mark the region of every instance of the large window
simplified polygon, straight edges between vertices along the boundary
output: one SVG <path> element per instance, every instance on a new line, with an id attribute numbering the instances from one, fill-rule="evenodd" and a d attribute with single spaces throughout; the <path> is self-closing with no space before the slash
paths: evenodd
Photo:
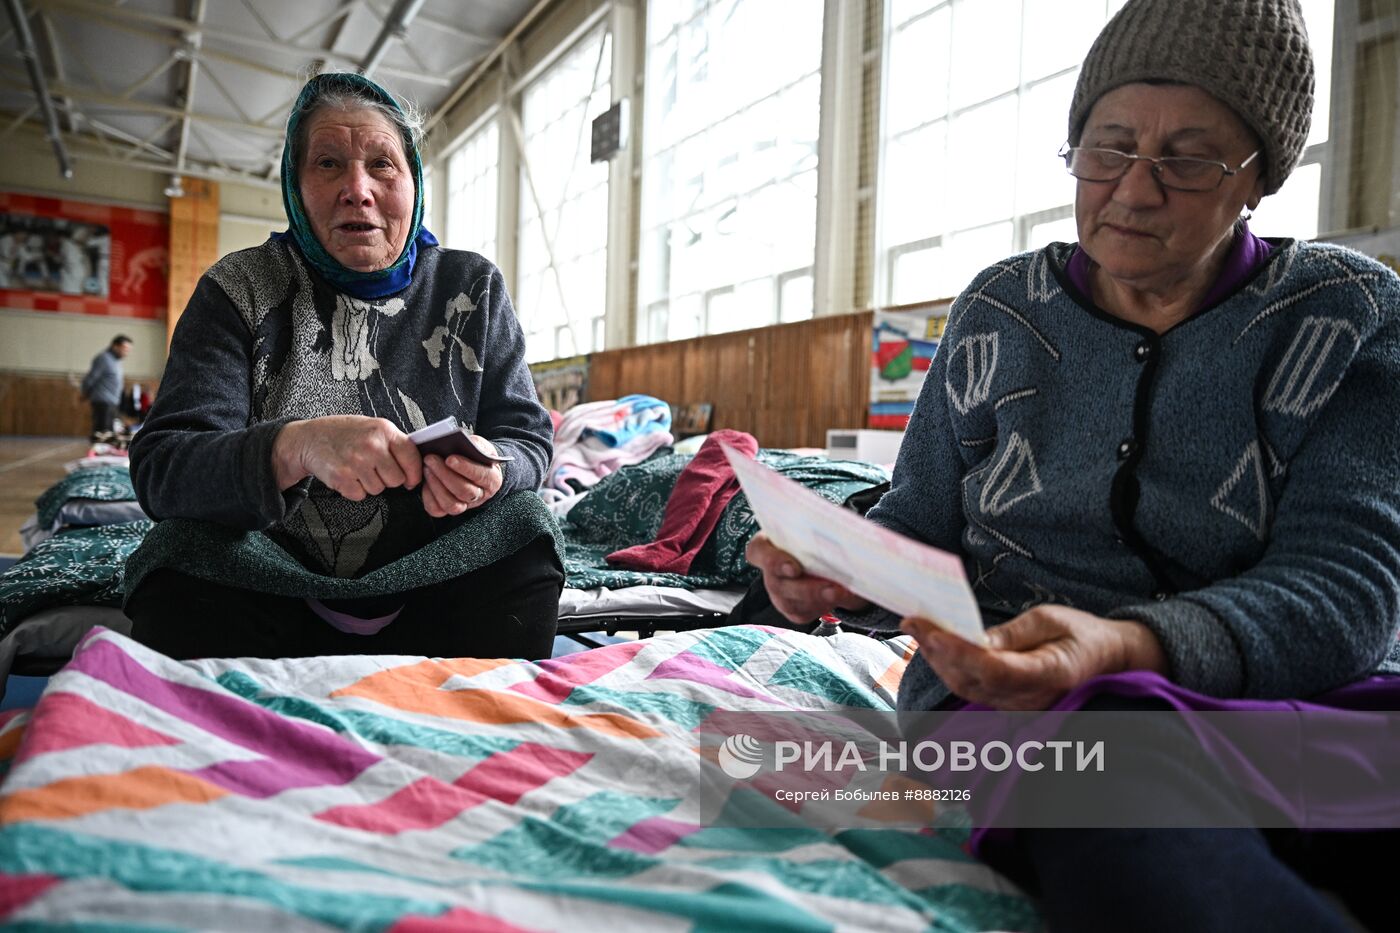
<path id="1" fill-rule="evenodd" d="M 605 302 L 608 199 L 608 165 L 590 163 L 591 119 L 610 107 L 611 45 L 609 34 L 600 29 L 576 44 L 523 92 L 521 103 L 523 146 L 521 151 L 516 303 L 525 333 L 530 362 L 602 350 Z"/>
<path id="2" fill-rule="evenodd" d="M 639 293 L 639 342 L 676 339 L 806 318 L 812 316 L 823 0 L 652 0 L 648 4 Z"/>
<path id="3" fill-rule="evenodd" d="M 893 0 L 889 3 L 878 243 L 881 255 L 879 294 L 892 304 L 954 296 L 981 267 L 1033 244 L 1075 238 L 1072 214 L 1073 182 L 1055 156 L 1066 135 L 1065 125 L 1079 64 L 1101 27 L 1122 2 L 1106 0 Z"/>
<path id="4" fill-rule="evenodd" d="M 448 157 L 447 164 L 448 198 L 446 208 L 446 227 L 444 244 L 450 248 L 475 251 L 496 262 L 499 135 L 496 119 L 491 118 Z"/>
<path id="5" fill-rule="evenodd" d="M 885 302 L 896 304 L 955 296 L 984 266 L 1013 253 L 1077 237 L 1073 214 L 1074 183 L 1055 154 L 1065 141 L 1068 112 L 1080 64 L 1098 32 L 1125 0 L 889 0 L 878 229 L 879 273 L 877 292 Z M 1265 201 L 1253 227 L 1262 234 L 1316 235 L 1327 137 L 1332 0 L 1303 0 L 1318 65 L 1318 102 L 1308 156 L 1279 195 Z"/>
<path id="6" fill-rule="evenodd" d="M 1333 231 L 1323 229 L 1320 219 L 1324 185 L 1330 184 L 1330 129 L 1332 73 L 1332 55 L 1335 0 L 1300 0 L 1315 62 L 1316 78 L 1312 124 L 1302 160 L 1277 193 L 1265 199 L 1254 213 L 1250 228 L 1261 236 L 1310 238 Z"/>

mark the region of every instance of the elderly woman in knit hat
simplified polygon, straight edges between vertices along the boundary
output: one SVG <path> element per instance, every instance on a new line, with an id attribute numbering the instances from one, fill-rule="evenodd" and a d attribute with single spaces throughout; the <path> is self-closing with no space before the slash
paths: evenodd
<path id="1" fill-rule="evenodd" d="M 552 454 L 551 418 L 538 402 L 524 358 L 523 334 L 498 269 L 476 253 L 443 249 L 424 227 L 420 124 L 382 87 L 356 74 L 323 74 L 306 83 L 289 118 L 282 168 L 283 199 L 291 228 L 260 246 L 227 255 L 203 275 L 176 328 L 158 397 L 131 452 L 134 484 L 143 507 L 158 523 L 128 564 L 126 609 L 136 638 L 174 657 L 379 653 L 538 658 L 550 652 L 563 576 L 549 516 L 535 493 Z M 459 454 L 422 456 L 408 433 L 449 417 L 470 432 L 477 448 L 507 459 L 483 465 Z"/>
<path id="2" fill-rule="evenodd" d="M 920 646 L 900 685 L 902 710 L 954 709 L 966 701 L 1006 710 L 1110 708 L 1261 708 L 1258 702 L 1311 698 L 1331 708 L 1364 705 L 1352 685 L 1374 674 L 1400 705 L 1396 637 L 1400 600 L 1400 279 L 1379 263 L 1337 246 L 1255 237 L 1243 217 L 1284 184 L 1305 146 L 1313 103 L 1314 69 L 1297 0 L 1130 0 L 1094 42 L 1079 75 L 1062 156 L 1077 183 L 1078 244 L 1059 243 L 1001 262 L 979 274 L 956 301 L 900 452 L 890 491 L 868 515 L 875 522 L 961 555 L 990 630 L 985 647 L 964 641 L 919 618 L 898 623 Z M 1311 877 L 1325 848 L 1295 844 L 1291 854 L 1255 830 L 1017 832 L 1014 858 L 983 853 L 1042 895 L 1051 926 L 1067 929 L 1341 929 L 1337 915 L 1298 875 Z M 795 623 L 835 610 L 879 612 L 836 584 L 804 574 L 797 561 L 760 536 L 750 548 L 776 607 Z M 1368 922 L 1382 895 L 1373 884 L 1366 905 L 1364 833 L 1326 844 L 1346 901 Z"/>

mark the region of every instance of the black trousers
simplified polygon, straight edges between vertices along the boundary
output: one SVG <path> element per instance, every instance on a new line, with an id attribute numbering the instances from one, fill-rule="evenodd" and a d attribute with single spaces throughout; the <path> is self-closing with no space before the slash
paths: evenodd
<path id="1" fill-rule="evenodd" d="M 92 436 L 101 433 L 109 433 L 113 431 L 113 426 L 117 411 L 117 407 L 115 404 L 90 400 L 92 416 Z"/>
<path id="2" fill-rule="evenodd" d="M 127 602 L 126 613 L 133 621 L 132 637 L 171 658 L 236 657 L 274 658 L 356 654 L 396 654 L 447 657 L 499 657 L 537 659 L 550 656 L 557 625 L 558 600 L 565 579 L 550 538 L 541 536 L 511 555 L 476 571 L 438 584 L 406 592 L 399 617 L 372 636 L 340 632 L 315 614 L 302 598 L 273 595 L 212 583 L 166 568 L 150 573 Z"/>

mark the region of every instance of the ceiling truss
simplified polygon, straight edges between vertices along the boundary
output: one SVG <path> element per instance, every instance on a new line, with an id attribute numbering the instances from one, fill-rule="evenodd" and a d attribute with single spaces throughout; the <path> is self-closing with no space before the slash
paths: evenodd
<path id="1" fill-rule="evenodd" d="M 117 164 L 170 175 L 169 195 L 179 194 L 181 177 L 233 180 L 261 187 L 277 186 L 285 119 L 306 74 L 328 69 L 352 70 L 427 86 L 443 98 L 500 40 L 422 13 L 425 0 L 342 0 L 327 14 L 309 24 L 280 32 L 252 0 L 240 0 L 238 29 L 209 22 L 209 0 L 178 0 L 179 16 L 124 5 L 125 0 L 0 0 L 11 10 L 7 29 L 0 29 L 0 46 L 33 44 L 23 69 L 0 64 L 0 89 L 11 99 L 29 98 L 15 113 L 0 113 L 0 141 L 27 125 L 42 125 L 63 170 L 68 169 L 68 159 Z M 72 31 L 76 20 L 168 50 L 140 73 L 115 84 L 99 74 L 76 49 Z M 461 51 L 452 68 L 434 70 L 407 37 L 410 24 Z M 371 18 L 379 30 L 365 55 L 356 58 L 338 48 L 354 15 Z M 267 76 L 285 81 L 287 92 L 253 101 L 237 85 L 240 68 L 268 86 Z M 398 47 L 413 67 L 396 67 L 383 61 L 390 48 Z M 173 86 L 174 98 L 162 98 L 152 91 Z M 219 106 L 199 108 L 212 94 Z"/>

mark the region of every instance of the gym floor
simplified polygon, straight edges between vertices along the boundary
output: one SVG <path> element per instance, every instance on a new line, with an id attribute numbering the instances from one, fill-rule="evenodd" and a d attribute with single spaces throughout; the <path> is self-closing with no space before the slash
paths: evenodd
<path id="1" fill-rule="evenodd" d="M 89 447 L 87 441 L 81 438 L 0 436 L 0 571 L 9 566 L 23 551 L 19 528 L 35 512 L 34 500 L 45 490 L 64 475 L 64 463 L 83 456 Z M 0 710 L 32 707 L 48 678 L 11 676 L 6 683 Z"/>
<path id="2" fill-rule="evenodd" d="M 34 513 L 34 500 L 64 475 L 63 463 L 84 456 L 89 446 L 85 439 L 69 437 L 40 437 L 0 436 L 0 558 L 19 556 L 23 550 L 19 530 L 24 521 Z"/>

